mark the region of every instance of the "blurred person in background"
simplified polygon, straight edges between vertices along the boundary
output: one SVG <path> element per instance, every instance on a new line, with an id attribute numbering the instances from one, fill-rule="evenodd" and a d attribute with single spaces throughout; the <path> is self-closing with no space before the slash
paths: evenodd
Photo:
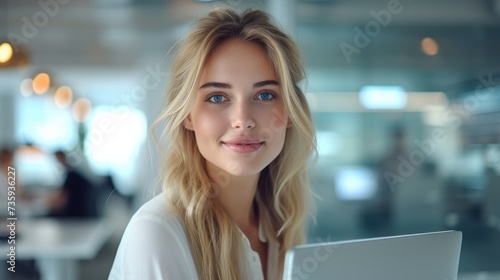
<path id="1" fill-rule="evenodd" d="M 163 135 L 168 138 L 169 148 L 159 157 L 165 161 L 160 170 L 164 192 L 143 205 L 131 219 L 123 236 L 109 276 L 111 280 L 126 279 L 281 279 L 285 254 L 288 249 L 305 241 L 305 226 L 310 192 L 307 180 L 307 160 L 316 150 L 315 134 L 307 101 L 298 84 L 305 76 L 297 45 L 274 24 L 267 13 L 257 10 L 248 10 L 241 14 L 219 7 L 200 20 L 180 46 L 174 64 L 165 108 L 156 123 L 167 123 Z"/>
<path id="2" fill-rule="evenodd" d="M 401 163 L 401 158 L 407 158 L 407 154 L 408 154 L 405 142 L 405 134 L 403 128 L 397 125 L 391 132 L 392 142 L 388 154 L 383 157 L 378 164 L 377 170 L 378 176 L 378 187 L 374 197 L 364 205 L 360 218 L 362 226 L 366 229 L 379 229 L 391 225 L 393 220 L 394 212 L 394 200 L 395 182 L 398 182 L 394 177 L 390 177 L 387 172 L 391 172 L 393 174 L 398 174 L 398 169 Z"/>
<path id="3" fill-rule="evenodd" d="M 93 205 L 93 184 L 88 180 L 84 174 L 69 164 L 66 155 L 64 151 L 59 150 L 54 153 L 55 157 L 64 170 L 64 177 L 62 185 L 59 190 L 50 200 L 49 205 L 50 210 L 49 217 L 66 218 L 82 218 L 94 216 Z"/>

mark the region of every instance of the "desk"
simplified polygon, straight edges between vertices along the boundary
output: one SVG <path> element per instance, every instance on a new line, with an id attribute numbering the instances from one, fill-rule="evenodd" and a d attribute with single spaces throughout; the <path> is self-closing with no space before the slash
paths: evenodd
<path id="1" fill-rule="evenodd" d="M 94 258 L 103 245 L 112 234 L 104 219 L 67 220 L 53 219 L 42 218 L 44 219 L 19 219 L 17 223 L 16 248 L 16 260 L 36 259 L 43 280 L 76 280 L 78 276 L 78 260 Z M 0 246 L 0 259 L 3 264 L 1 270 L 6 271 L 5 262 L 9 245 L 3 242 Z"/>

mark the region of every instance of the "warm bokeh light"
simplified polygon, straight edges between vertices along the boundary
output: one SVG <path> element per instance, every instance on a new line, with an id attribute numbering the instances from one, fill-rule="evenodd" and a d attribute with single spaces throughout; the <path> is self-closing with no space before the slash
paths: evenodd
<path id="1" fill-rule="evenodd" d="M 32 95 L 33 91 L 33 80 L 31 79 L 26 79 L 22 81 L 20 85 L 20 92 L 22 96 L 28 97 Z"/>
<path id="2" fill-rule="evenodd" d="M 439 51 L 439 47 L 437 43 L 434 39 L 427 37 L 421 40 L 421 48 L 424 53 L 430 56 L 432 56 L 436 55 Z"/>
<path id="3" fill-rule="evenodd" d="M 74 102 L 72 110 L 73 114 L 73 116 L 77 122 L 83 123 L 86 120 L 90 113 L 91 109 L 91 103 L 88 99 L 84 98 L 80 98 Z"/>
<path id="4" fill-rule="evenodd" d="M 4 63 L 9 61 L 12 57 L 13 55 L 13 51 L 12 46 L 8 43 L 4 43 L 0 44 L 0 63 Z"/>
<path id="5" fill-rule="evenodd" d="M 61 86 L 56 90 L 55 94 L 54 99 L 56 106 L 60 108 L 64 108 L 70 105 L 72 101 L 73 97 L 73 94 L 71 88 L 67 86 Z"/>
<path id="6" fill-rule="evenodd" d="M 50 85 L 50 78 L 48 74 L 46 73 L 38 73 L 40 74 L 36 75 L 33 81 L 33 91 L 38 94 L 42 94 L 46 92 L 49 89 Z"/>

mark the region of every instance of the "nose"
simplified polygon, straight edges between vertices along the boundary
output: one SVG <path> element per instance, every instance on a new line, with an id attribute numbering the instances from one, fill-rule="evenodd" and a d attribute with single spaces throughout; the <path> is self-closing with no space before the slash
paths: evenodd
<path id="1" fill-rule="evenodd" d="M 254 128 L 256 124 L 254 117 L 253 118 L 254 113 L 251 107 L 251 105 L 244 101 L 239 102 L 235 103 L 231 115 L 231 124 L 233 128 L 241 130 L 246 130 Z"/>

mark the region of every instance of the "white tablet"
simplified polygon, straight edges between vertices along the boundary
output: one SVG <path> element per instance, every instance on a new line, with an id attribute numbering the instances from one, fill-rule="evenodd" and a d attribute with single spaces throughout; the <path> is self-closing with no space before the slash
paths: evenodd
<path id="1" fill-rule="evenodd" d="M 301 280 L 305 279 L 324 280 L 330 279 L 341 280 L 455 280 L 457 277 L 462 238 L 462 233 L 458 231 L 445 231 L 386 237 L 302 245 L 291 248 L 286 254 L 283 280 Z"/>

